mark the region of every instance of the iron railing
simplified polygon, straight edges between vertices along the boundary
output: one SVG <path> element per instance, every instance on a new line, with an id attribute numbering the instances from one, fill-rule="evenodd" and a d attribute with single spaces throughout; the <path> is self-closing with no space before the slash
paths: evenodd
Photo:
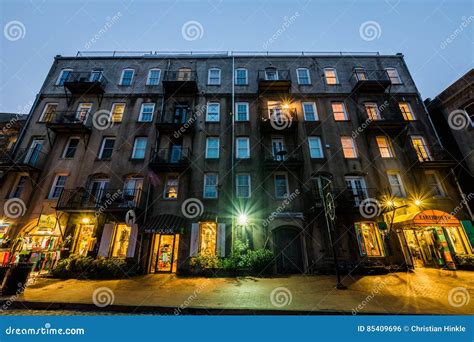
<path id="1" fill-rule="evenodd" d="M 177 147 L 172 148 L 160 149 L 155 150 L 152 158 L 151 163 L 158 164 L 176 164 L 187 163 L 191 156 L 191 151 L 189 148 Z"/>
<path id="2" fill-rule="evenodd" d="M 390 78 L 386 70 L 377 69 L 373 70 L 365 69 L 355 69 L 352 73 L 351 78 L 350 76 L 350 81 L 353 87 L 354 86 L 356 85 L 360 82 L 372 81 L 373 82 L 390 82 Z"/>
<path id="3" fill-rule="evenodd" d="M 276 146 L 264 147 L 264 162 L 280 162 L 282 163 L 287 162 L 302 162 L 303 160 L 301 150 L 301 146 L 287 145 L 283 146 Z"/>
<path id="4" fill-rule="evenodd" d="M 291 79 L 289 70 L 268 69 L 266 70 L 258 70 L 257 80 L 260 81 L 274 82 L 283 81 L 290 81 Z"/>
<path id="5" fill-rule="evenodd" d="M 47 158 L 47 154 L 39 149 L 41 148 L 34 148 L 18 149 L 14 154 L 12 150 L 6 152 L 0 153 L 0 165 L 16 166 L 23 167 L 30 167 L 38 169 L 42 169 L 45 163 Z"/>
<path id="6" fill-rule="evenodd" d="M 70 72 L 67 78 L 64 83 L 66 84 L 71 83 L 99 84 L 103 86 L 103 87 L 106 85 L 107 81 L 102 72 L 103 71 L 73 71 L 75 72 Z"/>
<path id="7" fill-rule="evenodd" d="M 197 80 L 197 74 L 195 71 L 189 70 L 183 70 L 169 71 L 169 70 L 164 72 L 163 82 L 167 82 L 165 81 L 172 82 L 196 82 Z"/>
<path id="8" fill-rule="evenodd" d="M 67 189 L 63 190 L 57 204 L 57 209 L 62 210 L 99 210 L 104 212 L 108 210 L 115 210 L 119 209 L 124 210 L 142 208 L 144 203 L 143 190 L 139 188 L 131 189 L 106 189 L 93 191 L 82 188 L 75 189 Z"/>
<path id="9" fill-rule="evenodd" d="M 49 124 L 60 125 L 82 125 L 90 128 L 92 125 L 92 115 L 89 110 L 85 110 L 81 111 L 58 111 L 51 113 L 47 114 L 42 118 L 42 122 L 45 122 Z"/>

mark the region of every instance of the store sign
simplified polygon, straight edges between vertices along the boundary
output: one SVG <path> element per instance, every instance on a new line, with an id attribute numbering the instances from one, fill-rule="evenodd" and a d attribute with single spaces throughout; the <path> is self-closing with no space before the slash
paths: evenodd
<path id="1" fill-rule="evenodd" d="M 434 210 L 425 210 L 414 217 L 413 221 L 417 224 L 452 224 L 459 225 L 459 222 L 454 216 L 442 211 Z"/>
<path id="2" fill-rule="evenodd" d="M 49 215 L 40 215 L 40 216 L 37 229 L 36 228 L 36 233 L 53 234 L 57 225 L 57 221 L 56 217 Z"/>

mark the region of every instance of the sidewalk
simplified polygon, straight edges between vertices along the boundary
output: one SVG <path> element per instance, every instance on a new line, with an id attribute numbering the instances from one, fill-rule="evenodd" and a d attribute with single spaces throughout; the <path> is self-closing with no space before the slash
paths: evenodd
<path id="1" fill-rule="evenodd" d="M 276 278 L 204 278 L 178 277 L 174 275 L 152 275 L 140 276 L 125 280 L 105 280 L 101 281 L 75 280 L 37 279 L 35 283 L 29 286 L 24 293 L 14 300 L 15 307 L 24 306 L 32 308 L 32 302 L 44 309 L 52 303 L 54 308 L 62 307 L 66 309 L 74 307 L 73 303 L 85 308 L 105 311 L 117 305 L 127 307 L 127 313 L 140 312 L 145 308 L 150 309 L 154 307 L 158 311 L 163 307 L 165 313 L 193 313 L 193 308 L 205 314 L 209 308 L 211 314 L 227 313 L 227 309 L 239 313 L 253 314 L 253 311 L 270 310 L 269 313 L 290 310 L 294 313 L 335 313 L 428 314 L 474 314 L 474 283 L 474 273 L 465 271 L 450 271 L 430 269 L 419 269 L 414 273 L 393 273 L 384 275 L 357 277 L 343 276 L 343 283 L 348 286 L 348 290 L 335 290 L 335 276 L 306 276 L 302 275 Z M 100 305 L 113 304 L 102 308 L 94 305 L 94 301 Z M 94 291 L 96 295 L 93 301 Z"/>

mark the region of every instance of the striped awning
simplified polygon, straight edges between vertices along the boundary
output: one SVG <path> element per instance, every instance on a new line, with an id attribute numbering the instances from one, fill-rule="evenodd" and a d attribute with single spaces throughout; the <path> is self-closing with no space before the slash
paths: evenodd
<path id="1" fill-rule="evenodd" d="M 163 234 L 176 234 L 181 232 L 185 228 L 186 222 L 186 218 L 170 214 L 160 214 L 162 215 L 157 215 L 150 218 L 142 225 L 144 232 L 148 233 Z"/>

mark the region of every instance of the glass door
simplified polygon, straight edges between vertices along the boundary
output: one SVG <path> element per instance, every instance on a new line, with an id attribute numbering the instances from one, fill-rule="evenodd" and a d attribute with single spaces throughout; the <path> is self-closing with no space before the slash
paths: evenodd
<path id="1" fill-rule="evenodd" d="M 287 153 L 283 138 L 273 138 L 272 141 L 272 152 L 273 160 L 278 161 L 282 161 L 286 160 L 287 156 Z"/>
<path id="2" fill-rule="evenodd" d="M 90 204 L 96 206 L 102 203 L 102 199 L 104 198 L 106 190 L 108 184 L 108 180 L 102 179 L 100 180 L 93 180 L 90 187 Z"/>
<path id="3" fill-rule="evenodd" d="M 177 266 L 178 253 L 179 241 L 179 235 L 171 234 L 156 234 L 155 239 L 153 251 L 152 272 L 157 273 L 167 273 L 176 272 Z"/>
<path id="4" fill-rule="evenodd" d="M 175 107 L 175 111 L 173 123 L 185 124 L 187 116 L 188 106 L 182 105 L 178 105 Z"/>
<path id="5" fill-rule="evenodd" d="M 183 151 L 182 145 L 172 145 L 170 151 L 169 162 L 172 163 L 177 163 L 181 161 L 182 159 L 182 149 Z"/>

